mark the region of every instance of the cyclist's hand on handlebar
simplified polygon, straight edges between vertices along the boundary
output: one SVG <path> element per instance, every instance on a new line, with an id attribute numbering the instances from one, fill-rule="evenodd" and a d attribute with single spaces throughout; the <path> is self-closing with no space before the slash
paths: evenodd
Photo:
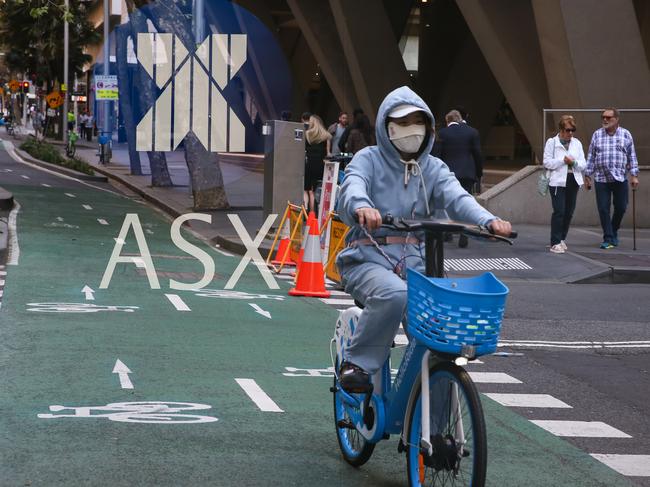
<path id="1" fill-rule="evenodd" d="M 378 210 L 374 208 L 367 207 L 358 208 L 355 212 L 358 221 L 361 226 L 365 226 L 369 230 L 376 230 L 381 226 L 382 222 L 382 217 Z"/>
<path id="2" fill-rule="evenodd" d="M 512 232 L 512 227 L 510 222 L 498 219 L 491 221 L 488 225 L 489 230 L 493 233 L 504 237 L 509 238 Z"/>

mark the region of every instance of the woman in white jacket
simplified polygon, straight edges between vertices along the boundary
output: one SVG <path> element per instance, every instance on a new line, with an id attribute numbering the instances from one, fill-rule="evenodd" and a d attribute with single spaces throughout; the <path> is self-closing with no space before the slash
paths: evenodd
<path id="1" fill-rule="evenodd" d="M 554 253 L 563 253 L 568 249 L 565 241 L 576 204 L 578 190 L 583 184 L 583 171 L 587 168 L 582 143 L 572 136 L 576 128 L 575 118 L 570 115 L 562 115 L 559 122 L 559 134 L 547 140 L 544 151 L 543 165 L 547 170 L 547 174 L 549 178 L 549 192 L 551 196 L 553 209 L 551 220 L 551 244 L 550 251 Z"/>

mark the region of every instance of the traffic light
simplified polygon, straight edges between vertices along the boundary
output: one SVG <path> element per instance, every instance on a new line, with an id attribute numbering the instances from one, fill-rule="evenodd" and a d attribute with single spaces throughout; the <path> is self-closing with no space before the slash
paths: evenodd
<path id="1" fill-rule="evenodd" d="M 22 84 L 21 83 L 23 93 L 28 93 L 29 91 L 30 86 L 30 82 L 28 81 L 23 81 Z"/>

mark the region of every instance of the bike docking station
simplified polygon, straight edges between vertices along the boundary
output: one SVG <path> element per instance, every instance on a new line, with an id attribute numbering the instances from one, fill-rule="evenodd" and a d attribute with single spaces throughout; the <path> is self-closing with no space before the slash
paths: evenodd
<path id="1" fill-rule="evenodd" d="M 400 434 L 398 453 L 407 453 L 407 470 L 410 486 L 431 485 L 461 485 L 484 486 L 487 468 L 487 433 L 479 394 L 469 375 L 463 367 L 470 360 L 496 351 L 507 296 L 509 289 L 491 273 L 469 278 L 444 278 L 444 233 L 463 233 L 467 235 L 511 242 L 506 238 L 492 235 L 482 228 L 446 221 L 392 219 L 385 216 L 384 227 L 401 232 L 424 232 L 425 262 L 425 275 L 413 269 L 407 269 L 407 318 L 404 328 L 409 340 L 395 378 L 391 383 L 390 354 L 379 371 L 372 375 L 369 387 L 366 391 L 345 392 L 339 383 L 338 372 L 362 312 L 358 307 L 349 308 L 339 314 L 330 348 L 335 377 L 333 386 L 335 426 L 339 445 L 344 459 L 356 468 L 367 462 L 377 443 L 393 434 Z"/>

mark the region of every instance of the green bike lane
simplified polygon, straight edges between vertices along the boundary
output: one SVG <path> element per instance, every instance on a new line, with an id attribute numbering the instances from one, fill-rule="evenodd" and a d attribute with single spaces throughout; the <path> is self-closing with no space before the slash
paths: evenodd
<path id="1" fill-rule="evenodd" d="M 6 285 L 0 315 L 0 405 L 1 485 L 320 485 L 405 486 L 405 456 L 397 454 L 395 438 L 379 445 L 369 463 L 360 469 L 351 468 L 340 458 L 332 418 L 331 375 L 322 369 L 330 365 L 329 343 L 337 312 L 318 300 L 288 297 L 286 281 L 279 290 L 269 290 L 256 267 L 249 265 L 232 293 L 223 289 L 241 258 L 225 256 L 185 233 L 184 237 L 210 254 L 217 270 L 213 282 L 201 291 L 169 290 L 169 279 L 194 283 L 204 274 L 201 263 L 171 244 L 170 221 L 151 209 L 126 198 L 84 187 L 48 188 L 17 186 L 10 188 L 22 208 L 18 216 L 19 264 L 7 266 Z M 629 485 L 628 481 L 582 452 L 484 397 L 489 433 L 488 485 L 573 485 Z M 143 269 L 135 264 L 117 264 L 109 289 L 98 288 L 126 213 L 138 213 L 162 288 L 152 291 Z M 150 402 L 187 403 L 209 408 L 177 411 L 165 418 L 128 416 L 128 422 L 112 420 L 119 410 L 96 409 L 113 403 L 140 403 Z M 235 379 L 252 379 L 282 412 L 268 410 L 251 399 Z M 118 359 L 129 367 L 132 389 L 124 389 L 114 368 Z M 131 230 L 121 254 L 139 254 Z M 177 295 L 191 311 L 178 311 L 165 294 Z M 86 300 L 82 289 L 87 285 L 94 289 L 94 300 Z M 272 315 L 270 319 L 256 312 L 252 304 Z M 188 415 L 202 416 L 203 420 L 181 420 Z"/>

